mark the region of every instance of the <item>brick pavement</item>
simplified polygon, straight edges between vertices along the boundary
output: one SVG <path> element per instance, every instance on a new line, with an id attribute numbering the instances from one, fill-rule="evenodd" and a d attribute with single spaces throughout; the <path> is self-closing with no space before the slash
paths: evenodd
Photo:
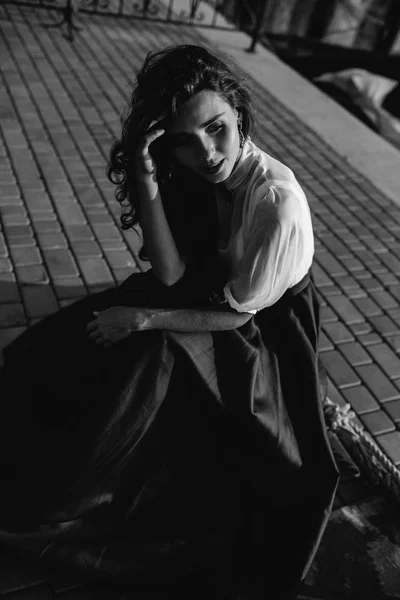
<path id="1" fill-rule="evenodd" d="M 0 348 L 31 324 L 77 298 L 120 282 L 133 271 L 145 268 L 136 255 L 141 244 L 137 235 L 119 230 L 119 206 L 114 198 L 114 187 L 106 178 L 105 169 L 109 148 L 119 131 L 119 119 L 135 72 L 148 50 L 173 43 L 199 41 L 198 33 L 186 27 L 99 17 L 84 18 L 85 28 L 72 45 L 62 37 L 59 30 L 41 28 L 40 22 L 55 19 L 54 15 L 35 8 L 4 6 L 0 8 L 1 84 L 6 96 L 0 107 Z M 400 210 L 270 94 L 260 88 L 249 76 L 259 117 L 257 131 L 259 144 L 293 169 L 307 194 L 313 214 L 316 239 L 315 275 L 322 305 L 321 347 L 329 378 L 329 396 L 340 405 L 349 402 L 360 420 L 395 464 L 400 464 L 400 280 Z M 66 578 L 57 580 L 21 569 L 21 559 L 7 555 L 1 561 L 0 596 L 12 591 L 12 598 L 102 598 L 98 588 L 92 590 Z M 342 485 L 335 504 L 346 503 L 370 493 L 363 482 Z M 123 592 L 102 588 L 106 598 L 128 598 Z M 15 571 L 28 573 L 23 579 Z"/>

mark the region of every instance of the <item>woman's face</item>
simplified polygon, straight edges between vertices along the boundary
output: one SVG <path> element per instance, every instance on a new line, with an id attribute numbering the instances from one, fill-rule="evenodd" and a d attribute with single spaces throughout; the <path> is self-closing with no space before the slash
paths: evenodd
<path id="1" fill-rule="evenodd" d="M 238 156 L 240 147 L 240 141 L 238 129 L 238 111 L 234 109 L 216 92 L 205 90 L 195 95 L 182 106 L 177 117 L 165 133 L 173 146 L 176 160 L 183 165 L 213 183 L 219 183 L 228 178 L 234 166 Z"/>

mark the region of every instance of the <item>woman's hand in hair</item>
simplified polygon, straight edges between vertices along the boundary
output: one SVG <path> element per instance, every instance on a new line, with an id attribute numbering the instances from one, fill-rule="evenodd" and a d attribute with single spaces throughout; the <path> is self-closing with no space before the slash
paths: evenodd
<path id="1" fill-rule="evenodd" d="M 95 315 L 95 319 L 88 324 L 86 328 L 90 339 L 101 345 L 107 347 L 121 341 L 130 335 L 132 332 L 144 330 L 149 321 L 149 317 L 146 310 L 141 308 L 133 307 L 116 306 L 106 310 L 92 313 Z"/>
<path id="2" fill-rule="evenodd" d="M 160 118 L 151 122 L 149 127 L 145 134 L 141 140 L 137 152 L 136 166 L 138 179 L 145 180 L 148 178 L 155 178 L 156 176 L 157 165 L 155 160 L 151 153 L 151 145 L 165 133 L 165 129 L 161 127 L 161 123 L 164 117 L 160 117 Z"/>

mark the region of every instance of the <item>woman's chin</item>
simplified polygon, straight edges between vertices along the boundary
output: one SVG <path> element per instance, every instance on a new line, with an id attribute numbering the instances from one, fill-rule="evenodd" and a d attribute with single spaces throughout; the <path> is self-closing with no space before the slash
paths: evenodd
<path id="1" fill-rule="evenodd" d="M 218 184 L 223 182 L 228 179 L 232 171 L 232 168 L 228 165 L 216 173 L 212 174 L 202 173 L 202 176 L 209 181 L 213 183 Z"/>

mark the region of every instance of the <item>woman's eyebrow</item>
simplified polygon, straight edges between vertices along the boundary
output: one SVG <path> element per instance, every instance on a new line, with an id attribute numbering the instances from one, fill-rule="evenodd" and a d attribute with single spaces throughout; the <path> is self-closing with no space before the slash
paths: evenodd
<path id="1" fill-rule="evenodd" d="M 214 116 L 210 119 L 202 124 L 200 127 L 207 127 L 219 118 L 225 114 L 224 112 L 218 114 Z M 183 131 L 179 131 L 181 132 L 175 132 L 168 134 L 168 137 L 172 137 L 181 136 L 185 135 L 188 136 L 192 135 L 191 132 Z"/>
<path id="2" fill-rule="evenodd" d="M 202 127 L 205 127 L 209 125 L 219 118 L 225 114 L 223 113 L 221 113 L 213 117 L 209 120 L 202 124 Z"/>

